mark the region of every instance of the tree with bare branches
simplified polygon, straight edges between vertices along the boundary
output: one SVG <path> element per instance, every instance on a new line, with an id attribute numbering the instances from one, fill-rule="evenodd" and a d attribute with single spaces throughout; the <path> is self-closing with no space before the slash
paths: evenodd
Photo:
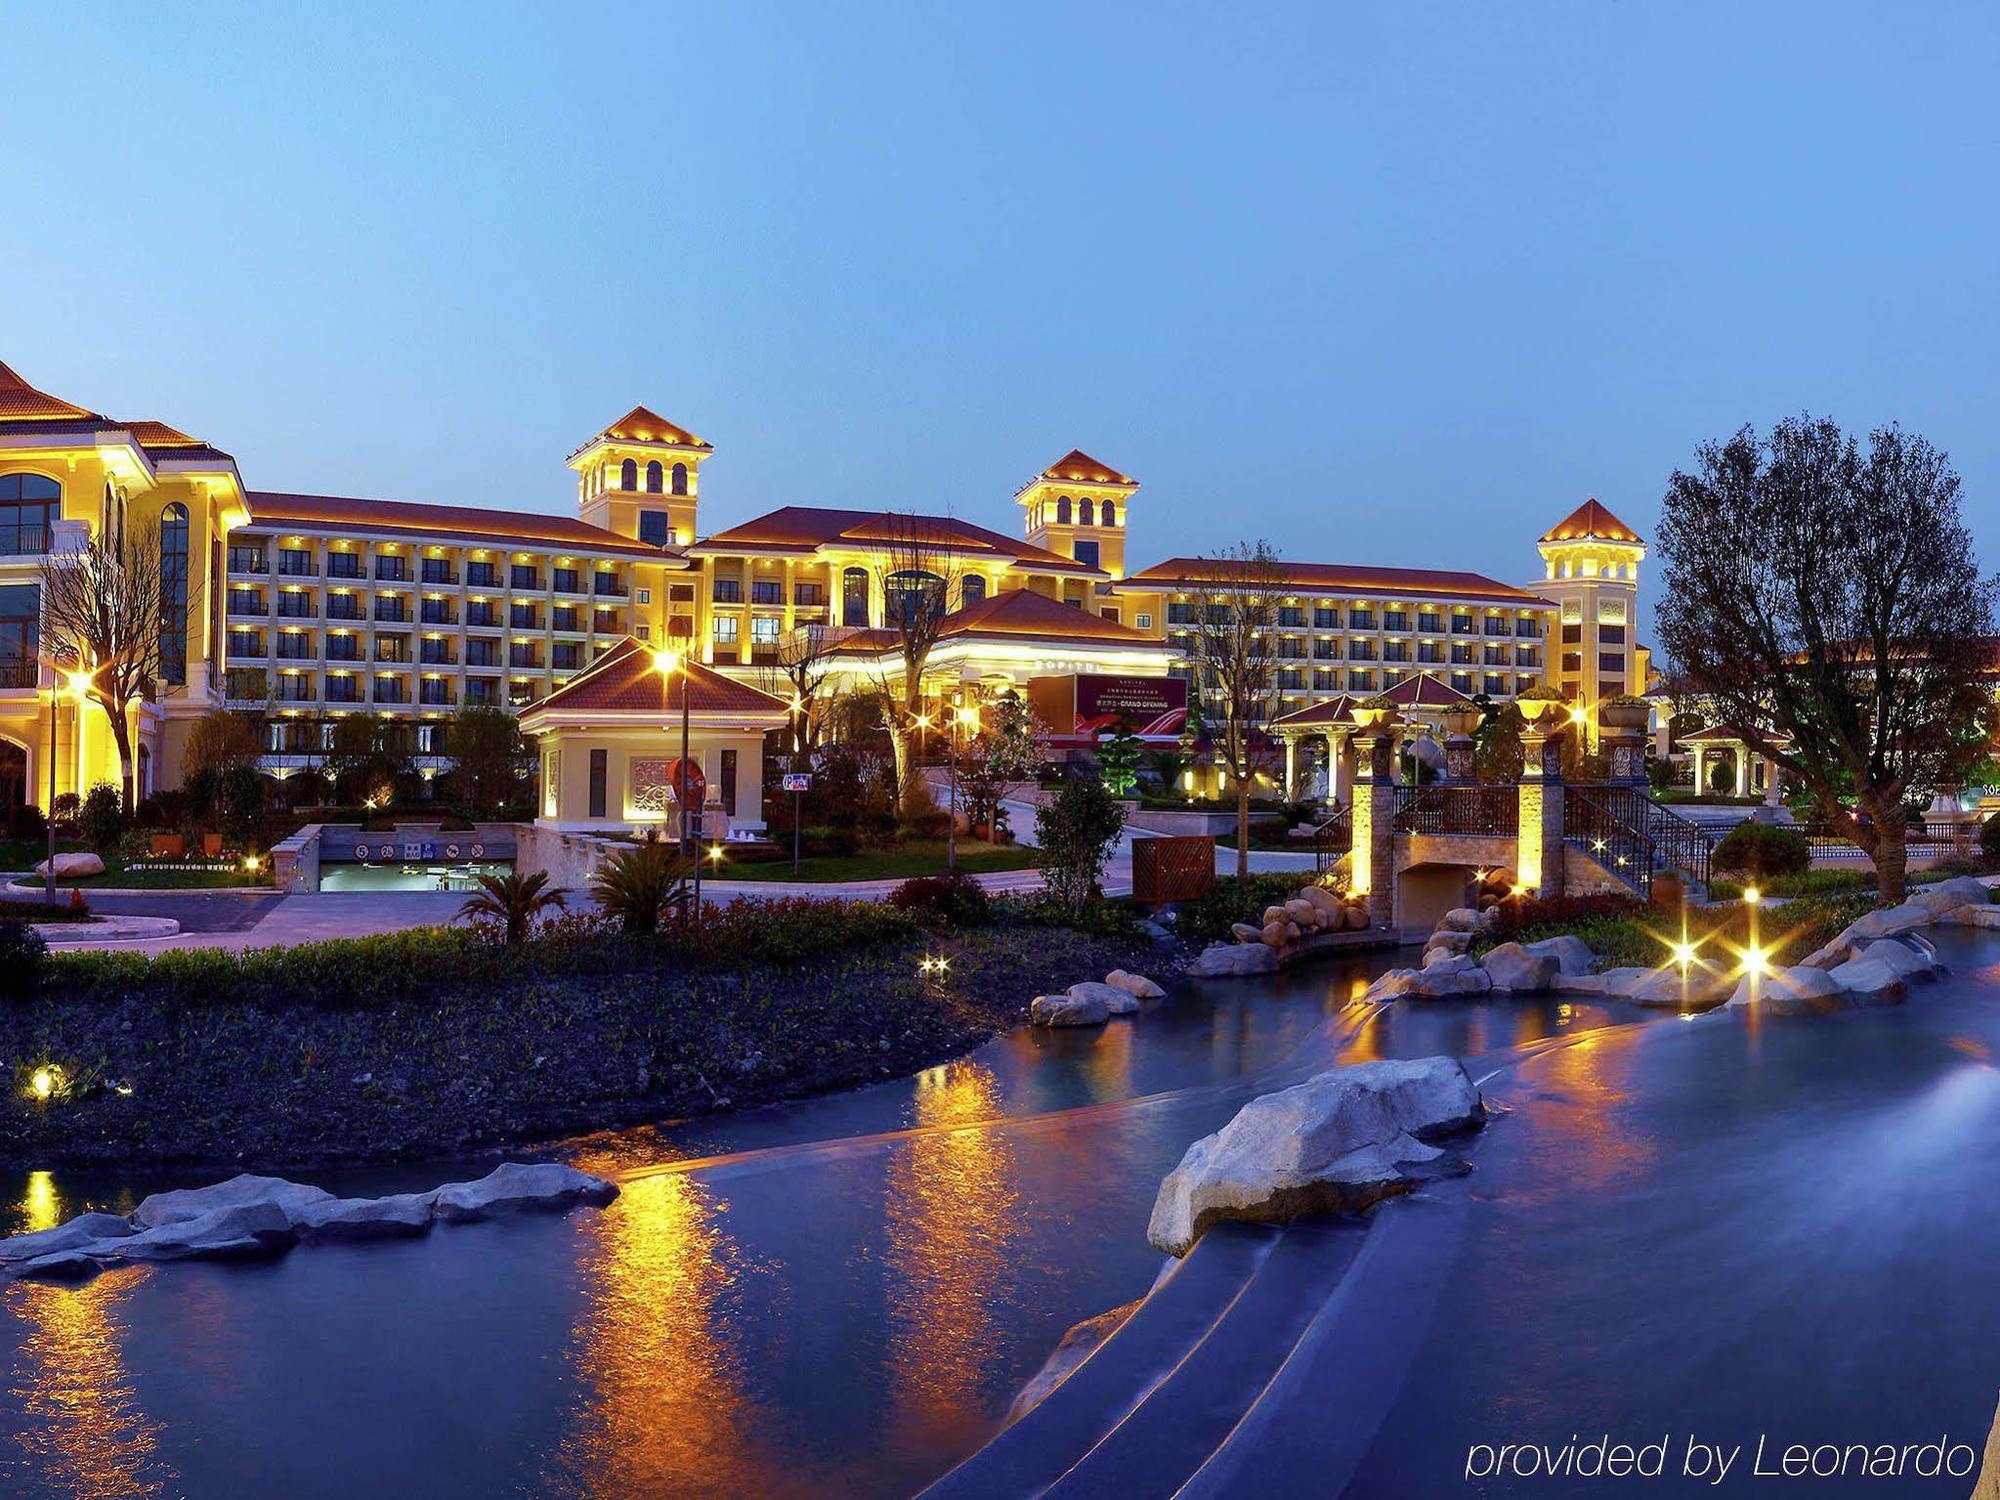
<path id="1" fill-rule="evenodd" d="M 1833 422 L 1803 417 L 1783 422 L 1762 440 L 1747 426 L 1728 440 L 1699 449 L 1695 471 L 1671 476 L 1657 538 L 1665 564 L 1658 627 L 1665 652 L 1716 718 L 1806 786 L 1826 819 L 1874 860 L 1882 897 L 1901 900 L 1907 871 L 1905 797 L 1957 784 L 1982 745 L 1967 726 L 1981 723 L 1992 661 L 1996 580 L 1982 576 L 1959 504 L 1960 481 L 1943 452 L 1893 426 L 1871 432 L 1866 453 Z"/>
<path id="2" fill-rule="evenodd" d="M 1275 620 L 1285 578 L 1276 554 L 1266 541 L 1239 544 L 1217 558 L 1204 560 L 1196 625 L 1189 638 L 1190 695 L 1203 697 L 1207 732 L 1213 755 L 1234 782 L 1237 807 L 1237 874 L 1241 878 L 1249 873 L 1249 804 L 1254 778 L 1271 767 L 1276 748 L 1264 728 L 1275 704 L 1277 680 Z"/>
<path id="3" fill-rule="evenodd" d="M 892 514 L 885 517 L 887 536 L 877 566 L 885 626 L 894 637 L 897 656 L 893 683 L 884 685 L 885 726 L 891 737 L 899 799 L 910 800 L 917 785 L 916 742 L 925 712 L 923 686 L 929 657 L 938 640 L 952 588 L 959 574 L 957 540 L 933 518 Z"/>
<path id="4" fill-rule="evenodd" d="M 186 622 L 194 601 L 186 595 L 186 577 L 169 578 L 163 566 L 160 532 L 156 525 L 131 527 L 116 535 L 101 527 L 81 547 L 48 554 L 39 568 L 45 648 L 55 660 L 93 675 L 87 696 L 107 717 L 120 758 L 124 805 L 129 813 L 135 804 L 135 753 L 132 718 L 134 706 L 153 697 L 168 662 L 184 660 Z"/>
<path id="5" fill-rule="evenodd" d="M 820 693 L 828 673 L 831 644 L 826 625 L 816 623 L 797 626 L 780 640 L 775 663 L 765 669 L 762 690 L 786 701 L 792 712 L 787 751 L 796 755 L 808 753 L 819 740 L 821 715 Z"/>

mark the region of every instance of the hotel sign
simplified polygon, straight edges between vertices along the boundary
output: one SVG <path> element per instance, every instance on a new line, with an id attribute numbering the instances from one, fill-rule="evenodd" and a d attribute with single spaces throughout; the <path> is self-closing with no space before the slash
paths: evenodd
<path id="1" fill-rule="evenodd" d="M 1188 683 L 1182 678 L 1094 674 L 1076 674 L 1035 679 L 1029 683 L 1029 697 L 1039 715 L 1049 724 L 1057 738 L 1087 742 L 1122 719 L 1139 737 L 1160 740 L 1177 738 L 1186 720 Z"/>

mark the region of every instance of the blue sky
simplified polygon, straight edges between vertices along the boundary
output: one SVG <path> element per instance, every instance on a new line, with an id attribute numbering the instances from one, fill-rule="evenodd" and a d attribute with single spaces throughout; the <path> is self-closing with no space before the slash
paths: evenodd
<path id="1" fill-rule="evenodd" d="M 1992 7 L 1817 4 L 1172 5 L 117 8 L 80 21 L 47 6 L 7 16 L 8 127 L 0 136 L 0 357 L 45 388 L 122 416 L 159 416 L 234 451 L 252 486 L 565 511 L 574 504 L 563 455 L 638 401 L 717 444 L 702 490 L 705 529 L 789 502 L 942 510 L 1013 531 L 1012 489 L 1074 444 L 1142 479 L 1131 544 L 1137 561 L 1266 535 L 1292 558 L 1468 567 L 1516 580 L 1534 574 L 1533 537 L 1590 493 L 1647 531 L 1668 474 L 1700 440 L 1807 408 L 1859 428 L 1895 418 L 1953 453 L 1987 557 L 1996 558 L 1996 117 L 1989 87 L 2000 27 Z"/>

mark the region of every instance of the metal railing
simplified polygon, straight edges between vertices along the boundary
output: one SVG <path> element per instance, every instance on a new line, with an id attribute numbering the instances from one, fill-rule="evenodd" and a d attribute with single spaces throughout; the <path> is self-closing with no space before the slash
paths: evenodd
<path id="1" fill-rule="evenodd" d="M 1395 800 L 1394 827 L 1397 832 L 1510 836 L 1518 832 L 1519 796 L 1515 786 L 1455 785 L 1398 788 Z"/>
<path id="2" fill-rule="evenodd" d="M 1977 852 L 1981 822 L 1976 816 L 1963 819 L 1943 819 L 1907 824 L 1905 836 L 1906 853 L 1913 856 L 1940 857 L 1956 854 L 1969 856 Z M 1791 830 L 1805 839 L 1814 859 L 1865 859 L 1869 856 L 1847 836 L 1822 819 L 1791 825 Z"/>
<path id="3" fill-rule="evenodd" d="M 1575 785 L 1564 788 L 1564 840 L 1585 852 L 1642 895 L 1649 895 L 1655 875 L 1676 871 L 1704 885 L 1709 881 L 1714 838 L 1706 829 L 1654 802 L 1645 789 L 1626 785 Z"/>
<path id="4" fill-rule="evenodd" d="M 1322 874 L 1352 849 L 1352 807 L 1343 805 L 1339 807 L 1315 832 L 1313 843 L 1316 871 Z"/>

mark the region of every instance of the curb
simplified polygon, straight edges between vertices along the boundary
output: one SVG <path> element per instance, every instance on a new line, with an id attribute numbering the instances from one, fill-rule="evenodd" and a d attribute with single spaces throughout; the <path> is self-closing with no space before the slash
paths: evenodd
<path id="1" fill-rule="evenodd" d="M 74 889 L 83 892 L 87 900 L 96 895 L 123 896 L 221 895 L 255 896 L 259 895 L 284 894 L 275 886 L 220 887 L 161 887 L 129 888 L 90 886 L 68 886 L 58 884 L 59 893 Z M 44 893 L 45 886 L 39 876 L 30 884 L 13 878 L 4 888 L 10 894 L 40 895 Z"/>
<path id="2" fill-rule="evenodd" d="M 142 916 L 111 916 L 91 921 L 30 924 L 51 949 L 103 941 L 124 941 L 168 938 L 180 934 L 180 925 L 176 919 Z"/>

